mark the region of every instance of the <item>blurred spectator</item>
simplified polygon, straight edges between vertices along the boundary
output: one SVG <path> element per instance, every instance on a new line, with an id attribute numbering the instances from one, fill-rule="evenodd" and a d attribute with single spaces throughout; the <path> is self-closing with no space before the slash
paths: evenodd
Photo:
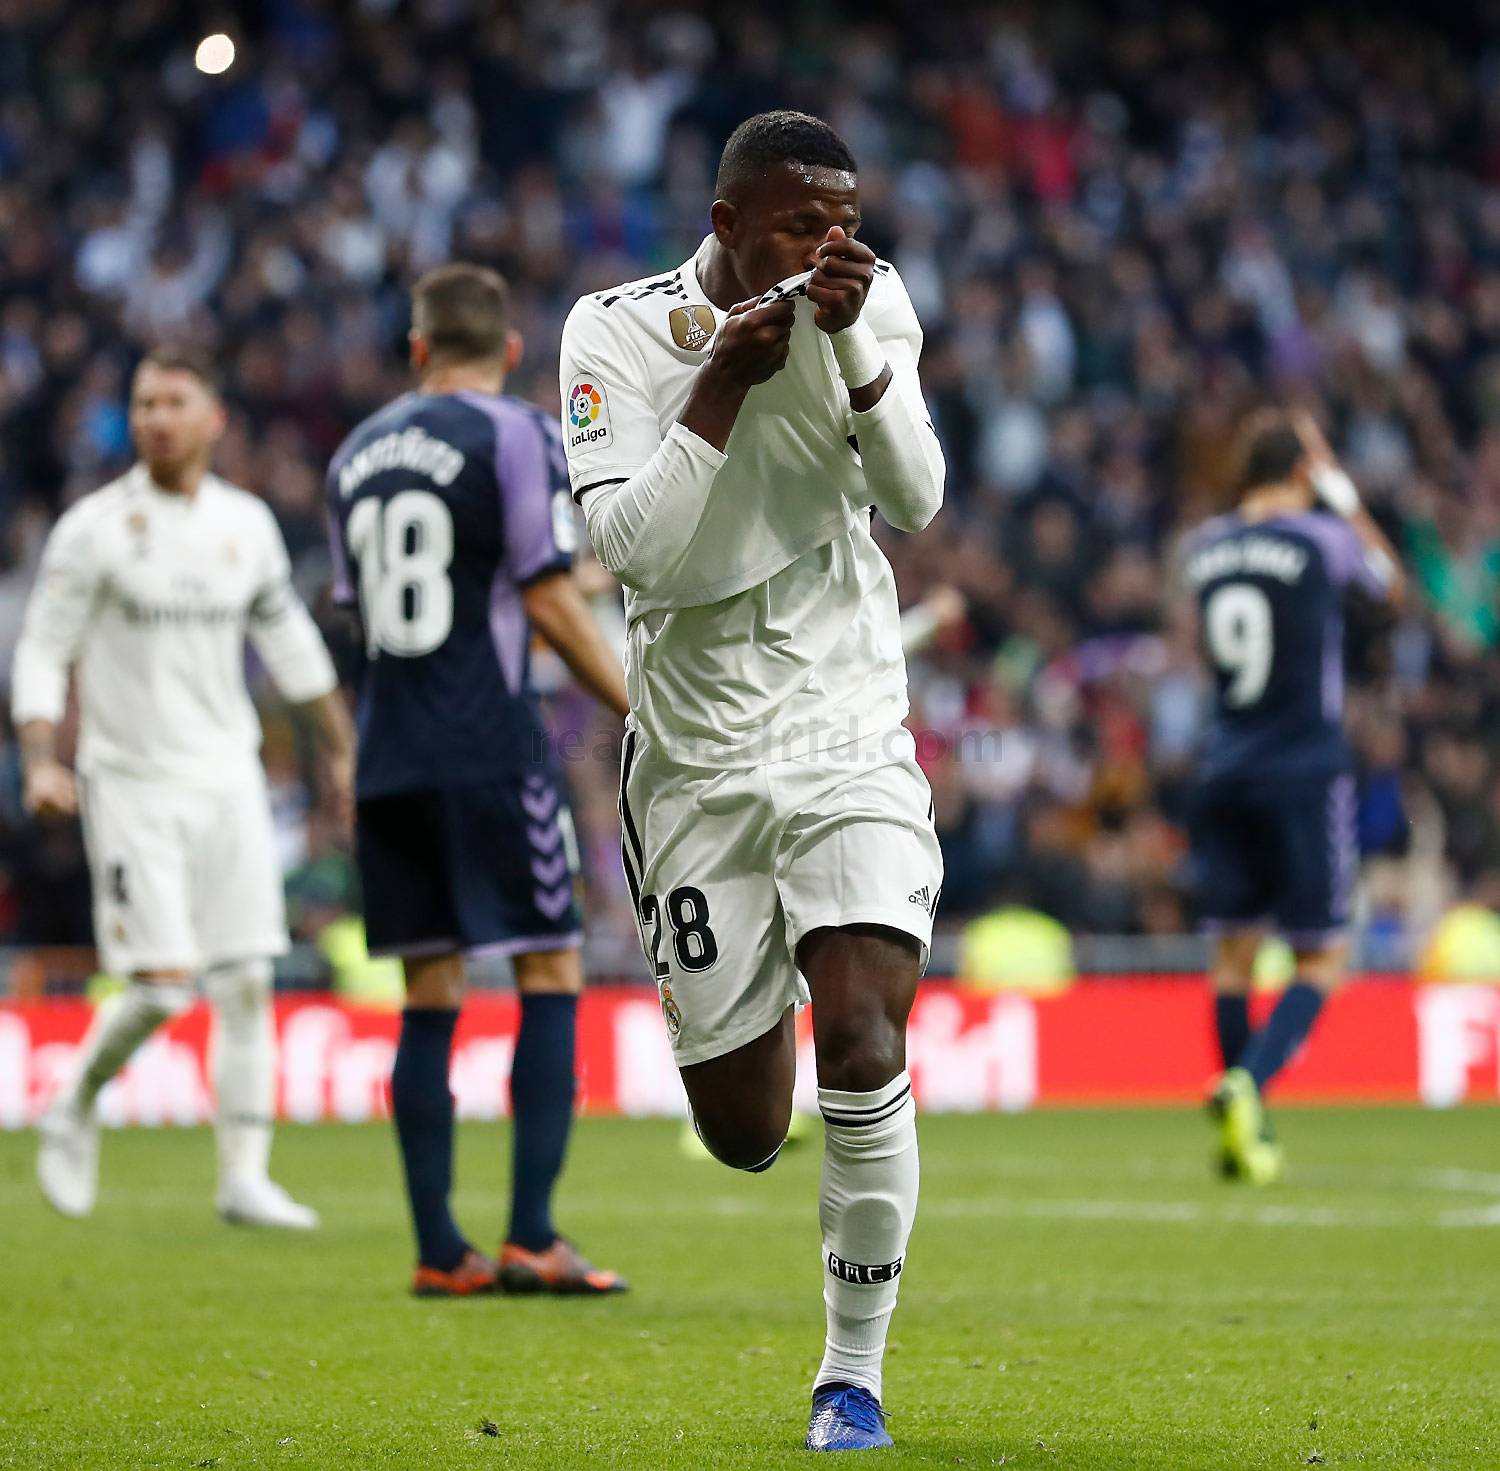
<path id="1" fill-rule="evenodd" d="M 505 270 L 529 351 L 511 388 L 553 409 L 561 319 L 579 293 L 677 263 L 702 237 L 721 140 L 748 112 L 788 104 L 826 113 L 861 157 L 867 238 L 902 270 L 928 336 L 923 375 L 950 469 L 947 511 L 922 539 L 886 538 L 905 602 L 946 581 L 967 598 L 968 620 L 912 661 L 914 712 L 948 858 L 946 919 L 1027 903 L 1080 930 L 1167 931 L 1192 921 L 1180 865 L 1180 795 L 1201 720 L 1201 678 L 1170 566 L 1180 532 L 1224 501 L 1235 423 L 1266 392 L 1303 401 L 1320 413 L 1373 509 L 1407 549 L 1426 603 L 1388 637 L 1358 623 L 1355 736 L 1367 780 L 1362 832 L 1382 866 L 1371 909 L 1392 955 L 1410 955 L 1436 895 L 1500 900 L 1500 346 L 1500 53 L 1474 14 L 1375 15 L 1329 6 L 1276 22 L 1215 7 L 823 5 L 446 0 L 283 0 L 249 22 L 230 73 L 206 78 L 191 67 L 201 10 L 180 0 L 80 7 L 63 0 L 0 0 L 0 668 L 6 661 L 41 530 L 63 505 L 124 467 L 126 377 L 142 347 L 166 334 L 201 339 L 224 363 L 232 421 L 219 466 L 266 496 L 282 520 L 310 601 L 326 578 L 319 486 L 327 455 L 352 423 L 404 389 L 405 290 L 416 273 L 453 254 Z M 83 937 L 76 836 L 21 834 L 11 800 L 0 804 L 0 936 Z M 571 765 L 594 913 L 628 934 L 605 757 Z M 330 839 L 299 791 L 301 752 L 287 741 L 275 749 L 287 859 L 315 863 Z M 559 721 L 582 728 L 597 718 L 562 696 Z"/>

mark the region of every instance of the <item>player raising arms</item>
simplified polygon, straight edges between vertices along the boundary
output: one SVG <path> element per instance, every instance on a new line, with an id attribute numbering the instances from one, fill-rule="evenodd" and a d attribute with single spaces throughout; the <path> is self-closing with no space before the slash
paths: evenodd
<path id="1" fill-rule="evenodd" d="M 281 878 L 258 748 L 262 732 L 243 680 L 246 633 L 285 697 L 308 708 L 326 750 L 333 800 L 347 818 L 353 761 L 352 730 L 324 643 L 294 592 L 283 538 L 266 503 L 208 473 L 209 459 L 226 422 L 210 365 L 194 351 L 161 348 L 146 357 L 133 378 L 129 424 L 140 461 L 125 476 L 74 504 L 52 531 L 15 657 L 12 707 L 22 746 L 27 810 L 48 819 L 80 809 L 93 884 L 96 941 L 104 967 L 128 983 L 101 1006 L 80 1050 L 77 1071 L 42 1119 L 38 1177 L 47 1200 L 65 1216 L 86 1216 L 96 1201 L 98 1161 L 97 1094 L 160 1023 L 190 1007 L 199 975 L 216 1017 L 212 1070 L 217 1108 L 220 1214 L 237 1223 L 306 1228 L 317 1225 L 316 1212 L 291 1200 L 268 1176 L 275 1080 L 271 957 L 287 949 Z M 72 669 L 82 712 L 76 779 L 58 760 L 54 742 Z"/>
<path id="2" fill-rule="evenodd" d="M 905 1026 L 926 954 L 942 875 L 928 786 L 914 760 L 893 573 L 869 533 L 872 505 L 900 530 L 921 530 L 940 507 L 944 465 L 916 380 L 921 331 L 897 273 L 854 238 L 861 222 L 855 163 L 837 133 L 812 116 L 778 111 L 750 118 L 729 138 L 720 163 L 710 237 L 676 270 L 580 300 L 569 316 L 562 342 L 562 390 L 570 475 L 600 561 L 627 586 L 629 722 L 622 762 L 623 855 L 670 1036 L 699 1132 L 718 1160 L 750 1172 L 769 1168 L 786 1137 L 794 1077 L 793 1006 L 811 995 L 825 1152 L 820 1209 L 827 1336 L 806 1444 L 821 1451 L 890 1445 L 881 1404 L 882 1356 L 919 1191 L 915 1109 L 905 1068 Z"/>
<path id="3" fill-rule="evenodd" d="M 1217 934 L 1212 973 L 1218 1041 L 1226 1071 L 1212 1094 L 1210 1111 L 1220 1127 L 1220 1162 L 1226 1175 L 1265 1185 L 1280 1175 L 1282 1153 L 1267 1124 L 1261 1093 L 1306 1039 L 1325 1000 L 1344 979 L 1348 956 L 1346 933 L 1357 863 L 1355 790 L 1351 754 L 1342 729 L 1344 596 L 1349 589 L 1398 603 L 1405 585 L 1393 548 L 1368 513 L 1309 415 L 1264 411 L 1250 418 L 1241 433 L 1241 500 L 1235 512 L 1204 524 L 1183 549 L 1187 580 L 1198 599 L 1203 643 L 1215 680 L 1215 712 L 1196 776 L 1192 842 L 1208 927 Z M 1274 924 L 1294 949 L 1297 973 L 1262 1029 L 1251 1035 L 1248 1007 L 1254 960 L 1267 928 Z M 1320 501 L 1332 515 L 1313 510 Z"/>
<path id="4" fill-rule="evenodd" d="M 500 392 L 522 346 L 508 326 L 507 287 L 496 273 L 465 264 L 431 272 L 414 287 L 410 356 L 421 386 L 362 423 L 336 453 L 327 477 L 338 599 L 359 604 L 367 657 L 358 704 L 357 845 L 370 949 L 405 959 L 407 999 L 390 1089 L 420 1258 L 412 1286 L 418 1295 L 459 1296 L 488 1291 L 610 1293 L 626 1286 L 616 1274 L 594 1268 L 553 1228 L 550 1197 L 563 1162 L 575 1102 L 575 1012 L 582 981 L 574 835 L 528 670 L 532 628 L 539 630 L 587 689 L 623 716 L 626 706 L 622 672 L 569 575 L 576 534 L 557 426 L 547 414 Z M 512 1069 L 513 1159 L 510 1227 L 498 1262 L 469 1245 L 450 1213 L 454 1105 L 449 1086 L 450 1051 L 465 984 L 464 955 L 478 952 L 511 956 L 522 1010 Z"/>

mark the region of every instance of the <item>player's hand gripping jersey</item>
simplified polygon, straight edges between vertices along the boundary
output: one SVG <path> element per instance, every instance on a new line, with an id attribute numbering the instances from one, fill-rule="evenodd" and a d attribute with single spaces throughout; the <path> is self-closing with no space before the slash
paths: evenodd
<path id="1" fill-rule="evenodd" d="M 561 343 L 561 389 L 569 474 L 602 560 L 627 586 L 626 672 L 634 718 L 648 740 L 687 762 L 749 765 L 876 737 L 897 727 L 908 709 L 894 579 L 868 528 L 872 503 L 913 530 L 930 518 L 941 499 L 942 457 L 917 384 L 920 327 L 896 271 L 880 261 L 862 315 L 886 352 L 894 380 L 873 410 L 854 413 L 827 334 L 813 326 L 811 303 L 799 300 L 786 367 L 748 393 L 723 455 L 676 422 L 725 314 L 710 304 L 697 275 L 710 243 L 674 272 L 581 299 L 570 314 Z M 598 506 L 643 476 L 660 492 L 646 524 L 628 542 L 599 521 Z"/>

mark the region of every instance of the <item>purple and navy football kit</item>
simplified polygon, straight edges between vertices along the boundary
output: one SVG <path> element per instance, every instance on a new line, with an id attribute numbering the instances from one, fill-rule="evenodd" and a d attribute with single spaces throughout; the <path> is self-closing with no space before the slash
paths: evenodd
<path id="1" fill-rule="evenodd" d="M 1215 681 L 1214 712 L 1200 757 L 1190 826 L 1197 883 L 1206 927 L 1226 930 L 1273 923 L 1292 943 L 1314 946 L 1337 938 L 1348 922 L 1356 872 L 1356 798 L 1352 756 L 1343 729 L 1343 600 L 1351 588 L 1384 598 L 1389 581 L 1345 522 L 1324 513 L 1306 512 L 1251 523 L 1234 514 L 1214 519 L 1196 532 L 1183 553 L 1186 577 L 1199 602 L 1201 637 Z"/>
<path id="2" fill-rule="evenodd" d="M 516 952 L 576 944 L 581 926 L 573 892 L 577 845 L 529 671 L 531 633 L 521 596 L 526 584 L 569 569 L 574 548 L 572 509 L 559 431 L 548 415 L 515 399 L 474 393 L 408 394 L 363 422 L 338 449 L 328 473 L 328 504 L 337 600 L 359 606 L 366 652 L 358 697 L 357 845 L 371 953 Z"/>

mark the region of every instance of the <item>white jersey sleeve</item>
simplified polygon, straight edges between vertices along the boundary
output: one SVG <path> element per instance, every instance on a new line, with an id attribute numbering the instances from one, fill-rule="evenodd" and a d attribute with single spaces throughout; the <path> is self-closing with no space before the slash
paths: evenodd
<path id="1" fill-rule="evenodd" d="M 589 490 L 628 479 L 646 465 L 664 440 L 656 407 L 652 403 L 650 373 L 642 351 L 611 318 L 609 309 L 594 297 L 582 297 L 569 312 L 560 343 L 560 382 L 563 432 L 573 498 L 581 502 Z"/>
<path id="2" fill-rule="evenodd" d="M 563 425 L 573 495 L 582 502 L 590 539 L 602 566 L 632 589 L 662 596 L 691 585 L 698 575 L 685 556 L 704 516 L 712 483 L 727 457 L 678 422 L 662 434 L 658 412 L 647 395 L 648 376 L 644 356 L 607 321 L 607 307 L 586 297 L 574 307 L 564 331 L 561 354 Z"/>
<path id="3" fill-rule="evenodd" d="M 335 688 L 337 681 L 332 662 L 317 627 L 292 585 L 290 563 L 281 531 L 268 507 L 262 506 L 262 541 L 258 581 L 249 606 L 247 625 L 249 639 L 284 697 L 297 704 L 318 698 Z"/>
<path id="4" fill-rule="evenodd" d="M 12 679 L 12 718 L 17 726 L 32 720 L 60 721 L 65 710 L 69 672 L 83 645 L 98 600 L 99 579 L 94 508 L 87 500 L 66 511 L 50 533 L 42 557 L 38 578 L 28 601 L 21 636 L 14 655 Z"/>
<path id="5" fill-rule="evenodd" d="M 869 323 L 886 355 L 893 377 L 881 399 L 867 411 L 849 411 L 850 431 L 858 443 L 870 499 L 896 530 L 923 530 L 941 506 L 945 476 L 945 461 L 922 394 L 918 368 L 922 339 L 921 328 L 905 287 L 893 269 L 886 269 L 886 289 L 880 293 Z"/>

